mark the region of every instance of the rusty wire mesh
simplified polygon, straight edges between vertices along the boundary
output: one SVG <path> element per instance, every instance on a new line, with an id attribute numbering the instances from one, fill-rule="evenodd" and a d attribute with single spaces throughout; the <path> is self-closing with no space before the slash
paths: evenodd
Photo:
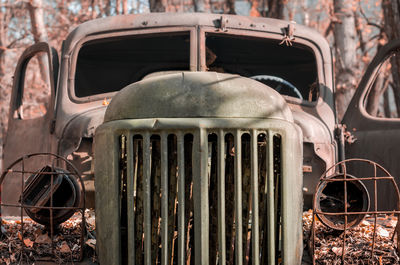
<path id="1" fill-rule="evenodd" d="M 11 264 L 14 261 L 19 263 L 50 260 L 61 263 L 79 261 L 83 259 L 83 254 L 85 231 L 85 189 L 83 180 L 81 175 L 73 164 L 63 157 L 50 153 L 35 153 L 21 157 L 12 163 L 8 168 L 4 170 L 0 178 L 0 224 L 2 229 L 1 233 L 0 244 L 4 246 L 8 243 L 8 251 L 11 252 L 17 251 L 19 253 L 8 253 L 11 258 Z M 54 194 L 50 192 L 55 188 L 54 177 L 60 175 L 60 171 L 55 169 L 62 169 L 63 174 L 75 179 L 79 186 L 78 194 L 80 199 L 78 205 L 68 206 L 54 206 Z M 24 191 L 26 187 L 27 177 L 32 176 L 39 173 L 45 178 L 50 178 L 50 183 L 48 201 L 46 205 L 29 205 L 25 203 L 24 196 Z M 48 211 L 49 221 L 46 225 L 41 225 L 29 218 L 27 212 L 33 210 L 45 212 Z M 47 242 L 46 250 L 43 250 L 43 244 L 37 244 L 38 241 L 32 240 L 32 232 L 37 233 L 36 238 L 45 235 L 39 233 L 40 231 L 50 233 Z M 54 217 L 57 212 L 69 211 L 67 219 L 74 219 L 73 223 L 69 223 L 64 220 L 54 221 Z M 20 187 L 12 188 L 8 186 L 4 191 L 4 183 L 9 179 L 18 177 L 20 179 L 19 183 Z M 3 202 L 3 197 L 9 193 L 19 193 L 16 195 L 19 200 L 11 203 Z M 45 172 L 40 172 L 40 168 L 43 164 L 35 164 L 35 157 L 39 161 L 46 161 L 52 166 L 49 166 L 52 170 Z M 5 216 L 3 212 L 7 208 L 18 209 L 19 217 Z M 61 255 L 63 247 L 68 249 L 71 253 Z M 68 240 L 75 242 L 73 246 L 64 246 Z M 20 240 L 20 243 L 13 242 L 9 243 L 10 239 Z M 32 229 L 31 233 L 23 227 L 27 227 Z M 58 225 L 62 221 L 63 224 Z M 14 237 L 10 234 L 14 233 Z"/>
<path id="2" fill-rule="evenodd" d="M 351 216 L 357 215 L 363 218 L 367 215 L 373 217 L 373 231 L 372 242 L 370 242 L 370 252 L 367 263 L 370 264 L 382 264 L 382 257 L 373 256 L 376 251 L 377 229 L 377 220 L 378 216 L 387 215 L 392 215 L 397 216 L 396 224 L 390 240 L 392 242 L 396 252 L 398 252 L 400 244 L 398 239 L 399 235 L 398 222 L 400 211 L 399 207 L 400 199 L 399 189 L 393 176 L 385 169 L 380 165 L 372 161 L 364 159 L 349 159 L 340 162 L 328 169 L 321 177 L 314 194 L 312 216 L 312 227 L 310 239 L 310 248 L 313 261 L 313 264 L 318 264 L 316 258 L 316 234 L 317 236 L 316 222 L 321 221 L 321 217 L 332 216 L 336 216 L 344 219 L 344 221 L 341 234 L 337 239 L 342 240 L 341 251 L 337 251 L 341 257 L 341 264 L 359 264 L 360 261 L 355 262 L 348 259 L 346 261 L 347 247 L 347 238 L 350 232 L 351 226 L 357 226 L 359 222 L 354 222 L 350 225 L 348 221 Z M 368 209 L 363 211 L 349 211 L 348 206 L 348 183 L 358 181 L 362 183 L 366 181 L 373 181 L 373 197 L 372 195 L 373 205 L 372 210 Z M 328 182 L 343 182 L 343 188 L 344 210 L 333 212 L 322 211 L 317 204 L 317 191 Z M 379 194 L 377 186 L 380 181 L 390 181 L 397 200 L 397 207 L 393 210 L 379 210 L 378 203 L 379 195 L 384 196 L 388 194 Z M 371 166 L 373 173 L 370 175 L 366 175 L 359 177 L 353 177 L 348 172 L 348 168 L 360 162 L 364 167 Z M 397 233 L 397 238 L 395 243 L 395 236 Z M 340 178 L 331 177 L 336 175 Z"/>

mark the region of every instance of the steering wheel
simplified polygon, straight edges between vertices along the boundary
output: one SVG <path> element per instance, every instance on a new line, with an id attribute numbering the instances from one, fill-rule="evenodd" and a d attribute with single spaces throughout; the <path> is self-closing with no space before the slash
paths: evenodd
<path id="1" fill-rule="evenodd" d="M 271 87 L 281 94 L 282 94 L 303 99 L 303 97 L 299 90 L 292 84 L 289 82 L 281 78 L 276 76 L 266 75 L 258 75 L 249 77 L 250 78 L 258 81 L 262 83 Z"/>

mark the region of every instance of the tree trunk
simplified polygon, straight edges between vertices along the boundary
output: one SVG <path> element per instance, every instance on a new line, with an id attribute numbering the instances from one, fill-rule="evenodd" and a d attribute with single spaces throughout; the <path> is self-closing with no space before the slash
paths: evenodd
<path id="1" fill-rule="evenodd" d="M 1 85 L 0 90 L 0 173 L 2 172 L 3 156 L 3 141 L 7 127 L 8 109 L 4 104 L 9 102 L 9 98 L 6 96 L 10 94 L 10 86 L 5 85 L 7 82 L 2 82 L 4 77 L 8 70 L 9 70 L 5 64 L 6 62 L 5 57 L 7 49 L 12 45 L 9 41 L 8 30 L 8 26 L 13 15 L 10 8 L 2 8 L 0 11 L 0 65 L 0 81 Z M 2 2 L 5 4 L 10 4 L 9 0 Z"/>
<path id="2" fill-rule="evenodd" d="M 284 9 L 285 3 L 284 5 L 284 0 L 269 0 L 268 3 L 268 10 L 267 17 L 282 19 L 284 15 Z"/>
<path id="3" fill-rule="evenodd" d="M 168 2 L 167 4 L 167 0 L 149 0 L 150 12 L 165 12 L 167 8 Z"/>
<path id="4" fill-rule="evenodd" d="M 393 0 L 391 1 L 387 0 L 383 0 L 382 3 L 382 9 L 384 13 L 384 28 L 389 40 L 397 39 L 400 38 L 400 0 Z"/>
<path id="5" fill-rule="evenodd" d="M 97 0 L 92 0 L 91 5 L 91 19 L 95 19 L 97 17 L 96 6 L 99 6 L 97 2 Z"/>
<path id="6" fill-rule="evenodd" d="M 259 9 L 260 1 L 261 0 L 251 0 L 251 5 L 250 16 L 256 17 L 260 17 L 264 15 L 265 14 L 261 14 L 258 9 Z M 265 1 L 266 0 L 263 0 L 263 8 L 264 10 Z"/>
<path id="7" fill-rule="evenodd" d="M 208 0 L 194 0 L 194 8 L 195 12 L 209 12 L 210 10 L 210 1 Z"/>
<path id="8" fill-rule="evenodd" d="M 91 12 L 89 10 L 92 5 L 90 4 L 94 3 L 92 1 L 83 0 L 82 2 L 81 0 L 81 8 L 79 12 L 81 19 L 85 20 L 90 17 L 91 17 Z M 92 2 L 93 3 L 89 3 L 91 2 Z"/>
<path id="9" fill-rule="evenodd" d="M 307 7 L 307 2 L 306 0 L 302 0 L 301 3 L 301 8 L 303 16 L 303 24 L 307 26 L 311 25 L 310 24 L 310 16 L 309 11 L 310 13 L 308 6 Z"/>
<path id="10" fill-rule="evenodd" d="M 356 53 L 357 45 L 357 37 L 353 12 L 353 8 L 354 2 L 345 0 L 334 0 L 334 10 L 338 21 L 334 27 L 335 46 L 336 58 L 336 83 L 337 87 L 336 92 L 336 103 L 338 118 L 341 120 L 350 101 L 356 86 L 357 79 L 356 75 L 357 63 Z"/>
<path id="11" fill-rule="evenodd" d="M 45 23 L 44 21 L 43 4 L 42 0 L 30 0 L 27 4 L 30 16 L 32 32 L 34 39 L 35 43 L 42 42 L 47 42 L 48 38 Z M 48 60 L 46 55 L 43 55 L 38 58 L 39 62 L 39 66 L 42 80 L 48 84 L 49 79 L 48 70 Z"/>
<path id="12" fill-rule="evenodd" d="M 4 57 L 6 49 L 6 27 L 4 19 L 5 19 L 5 13 L 7 9 L 4 9 L 0 10 L 0 82 L 5 74 L 4 63 Z"/>
<path id="13" fill-rule="evenodd" d="M 100 0 L 99 6 L 101 7 L 100 10 L 101 8 L 101 13 L 106 15 L 107 16 L 111 16 L 111 0 Z M 140 3 L 140 1 L 137 1 L 135 2 Z"/>
<path id="14" fill-rule="evenodd" d="M 265 16 L 263 17 L 268 17 L 280 19 L 283 19 L 284 15 L 285 0 L 254 0 L 250 0 L 251 4 L 250 16 L 258 17 Z M 265 12 L 265 3 L 267 1 L 268 12 Z M 260 13 L 260 8 L 262 9 Z"/>
<path id="15" fill-rule="evenodd" d="M 116 0 L 116 13 L 117 15 L 120 14 L 120 10 L 121 2 L 120 0 Z"/>
<path id="16" fill-rule="evenodd" d="M 4 17 L 5 17 L 4 13 L 4 9 L 0 9 L 0 46 L 2 47 L 0 50 L 0 82 L 3 77 L 4 77 L 5 73 L 4 64 L 5 44 L 5 32 Z M 3 123 L 4 117 L 0 117 L 0 173 L 2 173 L 2 169 L 3 149 L 3 138 L 4 132 L 3 134 L 4 127 Z M 0 95 L 0 101 L 4 100 L 1 92 Z M 1 114 L 5 116 L 4 113 L 0 112 L 0 115 Z M 0 111 L 1 111 L 1 105 L 0 107 Z"/>
<path id="17" fill-rule="evenodd" d="M 224 8 L 224 13 L 229 14 L 236 14 L 235 9 L 235 0 L 226 0 L 225 3 L 226 1 Z"/>
<path id="18" fill-rule="evenodd" d="M 122 0 L 122 8 L 123 14 L 128 14 L 128 0 Z"/>

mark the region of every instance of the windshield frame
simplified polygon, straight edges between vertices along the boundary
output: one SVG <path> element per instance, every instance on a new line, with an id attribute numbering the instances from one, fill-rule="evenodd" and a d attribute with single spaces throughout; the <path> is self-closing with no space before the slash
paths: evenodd
<path id="1" fill-rule="evenodd" d="M 200 71 L 207 71 L 206 60 L 206 42 L 207 34 L 218 35 L 235 35 L 240 38 L 244 38 L 248 37 L 250 38 L 271 39 L 275 40 L 279 42 L 282 40 L 282 34 L 277 34 L 276 32 L 260 31 L 254 31 L 238 29 L 231 29 L 223 31 L 221 30 L 217 30 L 212 27 L 204 26 L 200 28 L 199 37 L 199 48 L 200 46 L 199 55 L 199 67 Z M 320 49 L 314 43 L 307 39 L 296 36 L 295 40 L 293 41 L 297 46 L 301 46 L 305 48 L 310 50 L 313 54 L 315 58 L 316 62 L 316 68 L 319 87 L 319 94 L 315 101 L 310 101 L 297 98 L 282 94 L 281 95 L 288 103 L 292 103 L 298 105 L 302 105 L 311 107 L 315 107 L 321 99 L 325 98 L 326 89 L 330 89 L 326 85 L 326 78 L 325 76 L 323 58 Z"/>

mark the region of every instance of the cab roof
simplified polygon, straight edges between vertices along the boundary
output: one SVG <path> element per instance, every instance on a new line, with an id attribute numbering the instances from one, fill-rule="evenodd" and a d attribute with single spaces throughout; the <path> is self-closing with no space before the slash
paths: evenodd
<path id="1" fill-rule="evenodd" d="M 72 31 L 67 38 L 64 44 L 64 52 L 68 54 L 73 48 L 79 40 L 86 37 L 99 34 L 125 31 L 139 29 L 147 29 L 163 27 L 174 27 L 203 26 L 219 28 L 223 27 L 226 32 L 230 29 L 239 29 L 253 31 L 276 33 L 284 35 L 285 29 L 291 23 L 294 23 L 294 38 L 302 38 L 314 42 L 320 49 L 324 59 L 330 58 L 330 48 L 325 38 L 318 32 L 308 27 L 291 22 L 283 20 L 269 18 L 240 16 L 238 15 L 198 13 L 146 13 L 148 14 L 126 15 L 122 15 L 92 20 L 81 24 Z"/>

